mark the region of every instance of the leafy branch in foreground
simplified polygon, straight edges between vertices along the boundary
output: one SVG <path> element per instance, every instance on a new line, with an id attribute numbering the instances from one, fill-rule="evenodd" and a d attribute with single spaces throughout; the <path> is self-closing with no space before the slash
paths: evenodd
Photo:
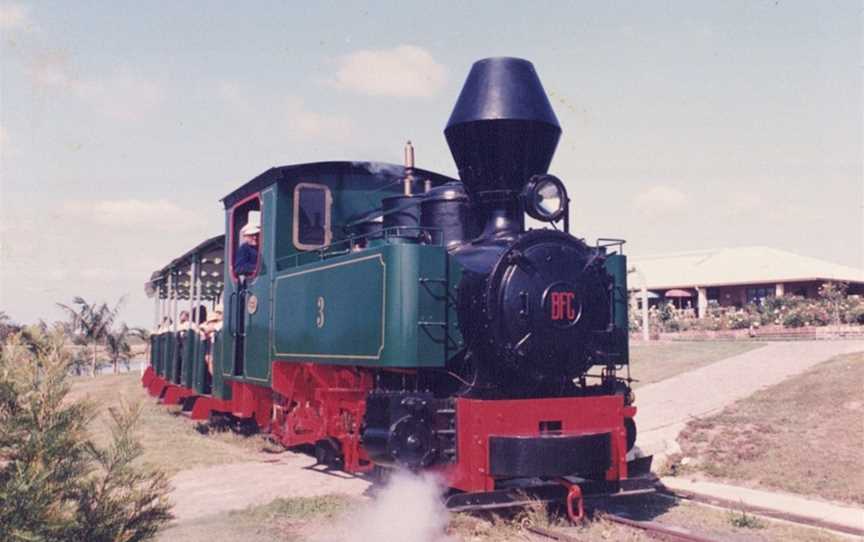
<path id="1" fill-rule="evenodd" d="M 167 496 L 169 485 L 165 473 L 146 471 L 134 463 L 143 451 L 134 436 L 134 428 L 140 416 L 140 407 L 124 404 L 110 410 L 112 441 L 107 447 L 96 446 L 88 437 L 87 426 L 94 420 L 95 408 L 90 402 L 69 399 L 68 371 L 71 357 L 63 350 L 63 335 L 58 332 L 50 334 L 32 332 L 25 342 L 20 333 L 8 338 L 0 354 L 0 503 L 0 540 L 35 541 L 55 541 L 130 542 L 150 539 L 171 517 Z"/>

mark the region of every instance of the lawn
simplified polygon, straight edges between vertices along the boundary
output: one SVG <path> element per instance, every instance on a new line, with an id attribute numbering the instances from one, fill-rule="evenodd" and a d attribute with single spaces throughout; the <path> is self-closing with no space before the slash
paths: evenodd
<path id="1" fill-rule="evenodd" d="M 161 534 L 159 541 L 182 540 L 192 542 L 217 542 L 239 540 L 250 542 L 270 542 L 277 540 L 315 542 L 360 542 L 369 525 L 358 525 L 351 520 L 372 504 L 340 495 L 310 498 L 278 499 L 268 504 L 177 525 Z M 610 541 L 647 542 L 654 539 L 643 533 L 597 518 L 577 528 L 560 519 L 549 519 L 539 507 L 534 510 L 515 510 L 502 514 L 451 514 L 446 529 L 439 538 L 427 537 L 411 531 L 411 518 L 380 515 L 380 521 L 385 521 L 393 536 L 390 540 L 411 540 L 417 542 L 474 542 L 541 541 L 549 539 L 527 532 L 522 526 L 527 522 L 588 542 Z M 673 501 L 660 497 L 644 497 L 625 507 L 637 519 L 651 520 L 672 526 L 684 527 L 700 534 L 732 540 L 765 541 L 782 540 L 792 542 L 840 542 L 843 538 L 809 528 L 770 521 L 693 504 Z M 404 532 L 405 537 L 398 537 L 398 532 Z"/>
<path id="2" fill-rule="evenodd" d="M 98 443 L 110 442 L 110 431 L 108 409 L 122 400 L 141 403 L 142 409 L 137 435 L 144 449 L 142 460 L 145 464 L 160 468 L 170 475 L 188 468 L 254 460 L 260 457 L 258 452 L 265 443 L 258 436 L 244 437 L 231 432 L 227 432 L 204 435 L 196 429 L 195 423 L 179 415 L 176 407 L 167 407 L 157 404 L 156 400 L 148 395 L 140 383 L 140 375 L 136 373 L 93 377 L 79 377 L 71 379 L 70 398 L 87 397 L 97 405 L 99 414 L 90 427 L 92 436 Z"/>
<path id="3" fill-rule="evenodd" d="M 630 375 L 637 381 L 633 384 L 635 388 L 667 379 L 681 373 L 702 367 L 720 360 L 756 349 L 766 344 L 753 341 L 666 341 L 643 343 L 632 342 L 630 346 Z"/>
<path id="4" fill-rule="evenodd" d="M 851 503 L 864 504 L 864 457 L 861 450 L 864 439 L 864 352 L 836 357 L 815 367 L 811 370 L 737 402 L 717 415 L 691 421 L 679 437 L 683 456 L 689 459 L 680 470 L 749 486 L 776 489 Z"/>

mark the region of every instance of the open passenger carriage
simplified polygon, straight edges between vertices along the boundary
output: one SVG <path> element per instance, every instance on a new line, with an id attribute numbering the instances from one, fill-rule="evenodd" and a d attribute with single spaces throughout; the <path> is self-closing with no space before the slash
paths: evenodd
<path id="1" fill-rule="evenodd" d="M 206 362 L 214 344 L 218 345 L 220 341 L 206 342 L 200 328 L 219 308 L 224 288 L 224 235 L 219 235 L 205 241 L 152 274 L 150 279 L 145 285 L 145 293 L 154 300 L 154 327 L 150 336 L 149 365 L 145 370 L 142 382 L 151 395 L 161 399 L 166 404 L 177 404 L 186 398 L 212 394 L 212 377 Z M 191 316 L 185 326 L 179 322 L 179 316 L 184 310 Z"/>

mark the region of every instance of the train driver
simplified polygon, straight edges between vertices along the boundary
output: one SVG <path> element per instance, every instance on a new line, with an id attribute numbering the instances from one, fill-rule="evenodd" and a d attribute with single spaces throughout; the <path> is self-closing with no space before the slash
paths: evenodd
<path id="1" fill-rule="evenodd" d="M 234 266 L 235 273 L 242 276 L 246 276 L 254 274 L 257 268 L 258 250 L 258 236 L 261 228 L 254 224 L 246 224 L 240 231 L 242 240 L 235 257 Z"/>

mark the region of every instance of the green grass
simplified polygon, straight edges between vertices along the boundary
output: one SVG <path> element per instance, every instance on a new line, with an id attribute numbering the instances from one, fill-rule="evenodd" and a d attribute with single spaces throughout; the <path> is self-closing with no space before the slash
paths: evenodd
<path id="1" fill-rule="evenodd" d="M 630 343 L 630 375 L 637 381 L 634 385 L 635 388 L 667 379 L 681 373 L 702 367 L 729 357 L 744 353 L 765 346 L 765 343 L 746 341 L 677 341 L 669 342 Z"/>
<path id="2" fill-rule="evenodd" d="M 186 522 L 172 527 L 162 533 L 156 540 L 163 542 L 173 542 L 179 540 L 186 542 L 231 542 L 241 540 L 245 542 L 265 542 L 282 541 L 289 542 L 307 540 L 310 532 L 326 529 L 328 525 L 342 516 L 355 501 L 349 497 L 333 495 L 314 497 L 280 498 L 266 504 Z"/>
<path id="3" fill-rule="evenodd" d="M 239 540 L 254 542 L 290 541 L 294 542 L 330 540 L 344 528 L 350 511 L 366 504 L 349 497 L 332 495 L 312 498 L 277 499 L 267 504 L 187 522 L 165 531 L 158 540 L 162 542 L 181 540 L 188 542 L 225 542 Z M 667 525 L 686 528 L 703 535 L 732 540 L 765 541 L 782 540 L 792 542 L 837 542 L 844 539 L 817 530 L 762 519 L 740 512 L 730 512 L 655 496 L 647 496 L 628 500 L 625 508 L 635 519 L 655 521 Z M 547 515 L 546 508 L 539 504 L 535 507 L 507 510 L 496 513 L 452 513 L 447 530 L 440 539 L 455 542 L 506 542 L 514 540 L 539 540 L 525 530 L 524 525 L 531 524 L 587 542 L 615 541 L 646 542 L 655 539 L 644 533 L 606 520 L 600 515 L 576 528 L 558 514 Z M 394 518 L 394 524 L 405 524 L 401 518 Z"/>
<path id="4" fill-rule="evenodd" d="M 332 519 L 347 509 L 352 500 L 348 497 L 337 495 L 326 495 L 324 496 L 289 498 L 278 498 L 265 505 L 247 508 L 246 510 L 230 512 L 230 516 L 254 522 L 269 522 L 275 520 L 310 519 Z"/>
<path id="5" fill-rule="evenodd" d="M 170 475 L 189 468 L 255 460 L 264 443 L 259 436 L 244 437 L 231 432 L 213 432 L 205 436 L 196 429 L 196 423 L 178 414 L 178 407 L 168 407 L 158 404 L 155 399 L 148 395 L 140 383 L 140 377 L 137 373 L 73 378 L 70 398 L 87 397 L 98 406 L 99 415 L 90 426 L 91 435 L 97 442 L 106 443 L 110 441 L 110 427 L 108 423 L 108 409 L 122 400 L 142 403 L 143 407 L 136 434 L 144 449 L 141 461 L 145 464 L 160 468 Z"/>
<path id="6" fill-rule="evenodd" d="M 683 455 L 690 458 L 685 472 L 698 472 L 710 477 L 745 485 L 779 490 L 864 505 L 864 454 L 860 451 L 864 438 L 864 352 L 839 356 L 816 366 L 807 372 L 760 391 L 715 415 L 691 421 L 679 437 Z"/>

